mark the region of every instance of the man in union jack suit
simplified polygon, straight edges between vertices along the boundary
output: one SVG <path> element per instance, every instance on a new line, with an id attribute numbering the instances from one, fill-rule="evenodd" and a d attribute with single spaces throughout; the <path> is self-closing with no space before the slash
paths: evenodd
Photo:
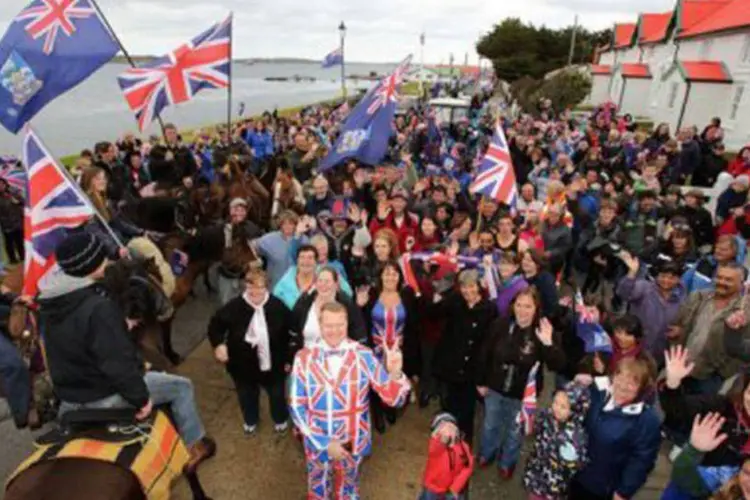
<path id="1" fill-rule="evenodd" d="M 376 358 L 371 349 L 347 338 L 347 310 L 342 304 L 329 303 L 323 306 L 320 315 L 321 340 L 313 346 L 302 349 L 295 357 L 290 394 L 290 408 L 293 421 L 303 436 L 307 464 L 309 500 L 359 499 L 358 484 L 359 467 L 363 458 L 371 453 L 371 438 L 369 408 L 369 393 L 371 389 L 377 392 L 386 404 L 397 407 L 404 404 L 410 390 L 410 383 L 402 371 L 403 359 L 400 349 L 385 350 L 385 365 Z"/>

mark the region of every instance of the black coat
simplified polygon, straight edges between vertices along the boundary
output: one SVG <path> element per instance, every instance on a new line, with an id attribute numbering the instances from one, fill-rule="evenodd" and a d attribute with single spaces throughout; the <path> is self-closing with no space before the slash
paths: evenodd
<path id="1" fill-rule="evenodd" d="M 301 295 L 295 304 L 291 316 L 290 341 L 290 353 L 292 357 L 304 346 L 304 337 L 303 332 L 310 310 L 314 303 L 317 296 L 317 291 L 313 289 L 307 293 Z M 353 340 L 363 343 L 367 341 L 367 333 L 366 324 L 362 315 L 361 311 L 354 301 L 340 291 L 336 296 L 336 301 L 345 306 L 347 310 L 348 324 L 348 337 Z"/>
<path id="2" fill-rule="evenodd" d="M 127 331 L 124 316 L 118 305 L 107 296 L 104 288 L 98 285 L 90 285 L 61 295 L 39 299 L 40 311 L 40 330 L 45 337 L 45 350 L 48 368 L 56 394 L 61 400 L 73 403 L 88 403 L 118 394 L 136 408 L 142 408 L 148 401 L 150 395 L 143 379 L 143 362 L 139 356 L 135 343 Z"/>
<path id="3" fill-rule="evenodd" d="M 285 365 L 291 365 L 293 358 L 290 354 L 290 327 L 291 323 L 290 312 L 283 302 L 271 295 L 264 307 L 264 311 L 268 330 L 271 358 L 271 372 L 261 372 L 256 348 L 245 341 L 245 336 L 255 311 L 242 296 L 234 298 L 215 313 L 208 326 L 208 338 L 213 348 L 226 343 L 229 359 L 226 368 L 232 377 L 247 382 L 262 382 L 283 379 L 285 375 Z"/>
<path id="4" fill-rule="evenodd" d="M 436 348 L 433 360 L 433 372 L 436 377 L 446 382 L 457 383 L 474 382 L 476 367 L 481 345 L 490 326 L 497 316 L 497 306 L 484 298 L 472 308 L 468 307 L 467 303 L 459 293 L 453 292 L 441 301 L 429 307 L 428 313 L 434 317 L 441 317 L 445 319 L 444 329 Z"/>
<path id="5" fill-rule="evenodd" d="M 422 316 L 419 302 L 413 290 L 409 287 L 403 287 L 400 292 L 400 296 L 401 302 L 406 312 L 406 317 L 403 335 L 403 344 L 402 349 L 404 365 L 403 370 L 406 375 L 410 377 L 421 374 L 421 362 L 419 336 L 419 332 Z M 362 309 L 363 316 L 365 320 L 368 334 L 368 345 L 374 347 L 372 336 L 373 328 L 372 315 L 372 311 L 378 299 L 377 293 L 372 293 L 369 302 Z"/>
<path id="6" fill-rule="evenodd" d="M 691 228 L 693 232 L 695 245 L 698 248 L 704 245 L 713 245 L 715 232 L 711 213 L 703 207 L 695 208 L 687 206 L 682 206 L 677 211 L 677 215 L 684 217 Z"/>
<path id="7" fill-rule="evenodd" d="M 529 373 L 536 362 L 545 363 L 550 370 L 561 370 L 565 368 L 565 355 L 562 349 L 560 335 L 553 332 L 553 346 L 544 346 L 536 335 L 537 324 L 522 329 L 507 318 L 499 318 L 491 326 L 481 347 L 480 354 L 476 364 L 476 384 L 487 387 L 507 397 L 522 400 Z M 543 370 L 538 370 L 536 379 L 541 380 Z"/>

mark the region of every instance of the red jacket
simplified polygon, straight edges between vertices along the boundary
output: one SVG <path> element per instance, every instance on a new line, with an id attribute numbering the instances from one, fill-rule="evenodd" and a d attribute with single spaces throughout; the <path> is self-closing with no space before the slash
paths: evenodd
<path id="1" fill-rule="evenodd" d="M 427 463 L 423 480 L 423 487 L 434 493 L 443 494 L 449 492 L 458 495 L 465 487 L 473 471 L 474 459 L 469 445 L 464 440 L 452 445 L 443 444 L 437 437 L 431 437 L 429 445 Z"/>

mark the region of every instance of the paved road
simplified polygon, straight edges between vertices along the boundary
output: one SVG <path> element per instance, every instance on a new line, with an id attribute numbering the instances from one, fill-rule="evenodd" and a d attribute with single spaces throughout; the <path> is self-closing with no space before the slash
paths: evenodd
<path id="1" fill-rule="evenodd" d="M 304 461 L 299 444 L 289 435 L 279 436 L 272 433 L 266 398 L 262 396 L 261 423 L 257 437 L 246 438 L 241 431 L 241 419 L 231 382 L 224 372 L 213 360 L 207 343 L 201 343 L 209 316 L 214 307 L 210 300 L 201 298 L 192 300 L 179 311 L 175 326 L 177 351 L 192 354 L 179 370 L 194 381 L 201 414 L 208 430 L 219 442 L 219 455 L 202 468 L 201 476 L 208 494 L 217 500 L 290 499 L 303 499 L 305 495 Z M 374 436 L 374 455 L 363 465 L 362 494 L 363 499 L 412 500 L 417 496 L 424 465 L 429 422 L 437 407 L 420 410 L 412 406 L 384 436 Z M 492 468 L 476 472 L 472 482 L 471 499 L 476 500 L 516 499 L 526 498 L 520 485 L 520 473 L 511 483 L 502 483 Z M 6 477 L 31 449 L 29 433 L 18 433 L 7 420 L 0 425 L 0 441 L 2 445 L 0 456 L 0 477 Z M 636 498 L 640 500 L 657 500 L 669 473 L 666 461 L 662 456 L 647 488 Z M 174 496 L 179 500 L 189 500 L 186 484 L 179 483 Z"/>

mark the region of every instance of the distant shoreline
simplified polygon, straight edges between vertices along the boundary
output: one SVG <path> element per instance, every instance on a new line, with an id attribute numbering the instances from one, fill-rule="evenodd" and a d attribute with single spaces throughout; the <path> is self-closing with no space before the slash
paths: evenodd
<path id="1" fill-rule="evenodd" d="M 233 59 L 233 63 L 246 64 L 264 63 L 281 64 L 313 64 L 317 65 L 321 64 L 321 60 L 317 60 L 304 58 L 286 58 L 281 57 L 277 58 L 237 58 Z M 159 56 L 150 55 L 132 55 L 132 60 L 137 63 L 147 63 Z M 129 64 L 128 59 L 123 55 L 119 54 L 110 61 L 119 64 Z M 383 63 L 353 61 L 346 64 L 367 65 L 396 64 L 387 62 Z"/>

